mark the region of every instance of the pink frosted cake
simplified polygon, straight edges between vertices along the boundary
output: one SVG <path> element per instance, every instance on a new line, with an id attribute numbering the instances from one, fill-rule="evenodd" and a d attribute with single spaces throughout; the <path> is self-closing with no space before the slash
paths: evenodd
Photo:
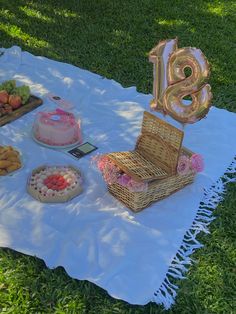
<path id="1" fill-rule="evenodd" d="M 56 109 L 55 111 L 51 112 L 38 112 L 33 128 L 33 134 L 36 140 L 48 145 L 55 146 L 66 146 L 82 142 L 80 124 L 76 119 L 73 114 L 60 109 Z"/>

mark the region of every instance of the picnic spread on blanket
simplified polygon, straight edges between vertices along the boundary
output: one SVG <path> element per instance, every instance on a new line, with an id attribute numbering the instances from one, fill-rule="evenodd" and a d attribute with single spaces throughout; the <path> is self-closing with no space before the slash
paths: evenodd
<path id="1" fill-rule="evenodd" d="M 203 160 L 201 156 L 182 147 L 184 132 L 161 120 L 148 112 L 144 112 L 142 129 L 135 146 L 134 151 L 120 152 L 105 154 L 97 158 L 98 167 L 108 185 L 108 191 L 132 210 L 139 211 L 151 203 L 169 195 L 192 182 L 196 173 L 203 170 Z M 210 85 L 205 83 L 209 76 L 209 65 L 201 50 L 194 48 L 187 48 L 177 49 L 177 39 L 161 41 L 149 54 L 150 60 L 154 65 L 154 77 L 153 90 L 154 98 L 151 103 L 151 109 L 170 115 L 176 120 L 184 124 L 189 123 L 194 123 L 205 117 L 211 105 L 212 95 Z M 38 143 L 53 148 L 68 148 L 82 143 L 80 121 L 76 119 L 73 113 L 58 108 L 51 112 L 38 112 L 32 130 L 33 139 Z M 33 173 L 28 183 L 28 192 L 39 201 L 57 202 L 61 200 L 70 199 L 80 193 L 79 179 L 75 174 L 71 174 L 71 169 L 64 167 L 64 171 L 51 167 L 44 167 Z M 26 84 L 17 88 L 15 80 L 9 80 L 2 83 L 0 87 L 0 113 L 2 117 L 2 125 L 11 122 L 26 112 L 23 108 L 30 104 L 31 111 L 43 101 L 34 102 L 30 97 L 30 88 Z M 14 151 L 13 147 L 0 147 L 3 152 L 0 158 L 0 175 L 5 175 L 21 167 L 21 163 L 9 155 L 9 151 Z M 183 103 L 183 98 L 191 94 L 192 102 L 187 105 Z M 191 68 L 191 75 L 186 78 L 184 68 Z M 60 96 L 52 96 L 56 101 Z M 78 193 L 75 193 L 77 184 Z M 71 197 L 64 198 L 67 195 Z"/>
<path id="2" fill-rule="evenodd" d="M 169 278 L 181 278 L 190 260 L 190 256 L 194 249 L 201 246 L 196 237 L 199 232 L 206 229 L 212 218 L 211 211 L 221 199 L 214 189 L 223 192 L 225 183 L 220 178 L 226 172 L 234 171 L 235 164 L 234 157 L 236 145 L 233 141 L 226 143 L 223 139 L 236 132 L 236 120 L 234 114 L 212 107 L 212 93 L 208 81 L 210 73 L 208 61 L 200 50 L 192 47 L 178 48 L 177 39 L 162 41 L 149 52 L 149 60 L 153 65 L 153 97 L 142 95 L 131 89 L 124 89 L 114 81 L 102 80 L 96 75 L 72 66 L 24 53 L 17 47 L 6 49 L 0 60 L 6 58 L 0 66 L 2 70 L 0 89 L 0 193 L 2 205 L 0 217 L 0 246 L 8 246 L 25 253 L 34 254 L 44 259 L 49 267 L 63 265 L 71 276 L 92 281 L 107 290 L 112 296 L 137 304 L 144 304 L 150 301 L 161 303 L 167 308 L 174 302 L 177 288 Z M 73 86 L 73 82 L 79 82 L 81 90 L 72 90 L 70 101 L 65 100 L 60 93 L 65 88 Z M 36 237 L 35 231 L 35 212 L 40 218 L 40 230 Z M 19 221 L 14 223 L 11 212 L 18 211 Z M 207 202 L 209 208 L 199 205 L 200 201 Z M 8 63 L 14 65 L 9 69 L 3 65 Z M 219 140 L 219 145 L 213 140 L 217 135 Z M 14 52 L 21 54 L 20 62 Z M 48 238 L 47 248 L 42 243 Z M 38 240 L 30 239 L 32 233 Z M 26 228 L 26 219 L 31 221 Z M 190 70 L 191 74 L 186 74 L 186 69 Z M 21 232 L 26 233 L 19 239 Z M 44 77 L 48 82 L 44 86 Z M 39 86 L 44 87 L 41 92 Z"/>

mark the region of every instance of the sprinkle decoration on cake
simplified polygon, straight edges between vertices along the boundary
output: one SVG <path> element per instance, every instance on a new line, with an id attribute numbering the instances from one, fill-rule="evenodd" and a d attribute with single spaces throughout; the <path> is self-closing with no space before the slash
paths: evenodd
<path id="1" fill-rule="evenodd" d="M 34 170 L 31 175 L 28 181 L 27 186 L 28 191 L 33 197 L 42 202 L 65 202 L 80 194 L 82 191 L 82 179 L 81 174 L 79 170 L 71 166 L 43 166 Z"/>
<path id="2" fill-rule="evenodd" d="M 80 121 L 75 118 L 74 114 L 65 111 L 60 109 L 56 109 L 55 111 L 49 112 L 39 112 L 36 117 L 33 127 L 33 134 L 35 139 L 40 142 L 52 146 L 61 146 L 59 147 L 67 146 L 75 144 L 78 144 L 82 142 L 81 130 L 80 125 Z"/>

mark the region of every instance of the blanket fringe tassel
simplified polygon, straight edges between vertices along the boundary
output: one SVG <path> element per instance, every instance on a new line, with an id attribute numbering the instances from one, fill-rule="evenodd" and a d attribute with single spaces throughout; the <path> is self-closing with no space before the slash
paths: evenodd
<path id="1" fill-rule="evenodd" d="M 236 174 L 236 155 L 233 161 L 228 168 L 225 174 L 212 186 L 204 191 L 204 196 L 194 221 L 190 229 L 186 233 L 180 248 L 172 261 L 165 278 L 162 284 L 158 290 L 154 292 L 153 301 L 164 306 L 165 309 L 169 309 L 174 304 L 177 293 L 178 287 L 170 281 L 174 279 L 185 279 L 184 273 L 188 270 L 189 266 L 193 261 L 190 257 L 195 250 L 203 246 L 196 238 L 200 232 L 209 233 L 208 226 L 214 218 L 212 215 L 213 211 L 223 199 L 224 194 L 226 191 L 226 184 L 230 182 L 236 182 L 235 172 Z"/>

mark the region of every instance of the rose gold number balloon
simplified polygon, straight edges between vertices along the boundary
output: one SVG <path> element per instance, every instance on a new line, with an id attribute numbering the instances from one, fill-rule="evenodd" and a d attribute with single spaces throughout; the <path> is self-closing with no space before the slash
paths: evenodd
<path id="1" fill-rule="evenodd" d="M 200 50 L 195 48 L 187 48 L 177 49 L 177 43 L 171 47 L 173 47 L 172 53 L 169 53 L 167 62 L 165 67 L 160 70 L 159 73 L 156 73 L 157 77 L 154 76 L 154 85 L 159 86 L 156 82 L 162 82 L 164 73 L 167 80 L 166 85 L 162 84 L 164 90 L 159 91 L 161 89 L 156 87 L 154 95 L 155 98 L 151 104 L 152 109 L 161 111 L 168 114 L 181 123 L 195 123 L 204 117 L 209 110 L 212 97 L 210 85 L 204 83 L 209 77 L 209 65 L 206 58 Z M 191 103 L 188 105 L 184 104 L 183 97 L 190 95 L 192 99 Z M 184 71 L 186 67 L 191 69 L 191 75 L 187 78 Z"/>
<path id="2" fill-rule="evenodd" d="M 164 93 L 168 86 L 167 75 L 167 70 L 166 72 L 168 60 L 172 52 L 177 49 L 177 42 L 176 38 L 171 40 L 166 40 L 159 42 L 159 44 L 150 51 L 149 56 L 149 61 L 153 63 L 154 64 L 153 69 L 153 75 L 154 79 L 153 88 L 153 92 L 154 98 L 151 103 L 151 108 L 154 110 L 159 111 L 163 111 L 163 104 L 162 106 Z"/>

